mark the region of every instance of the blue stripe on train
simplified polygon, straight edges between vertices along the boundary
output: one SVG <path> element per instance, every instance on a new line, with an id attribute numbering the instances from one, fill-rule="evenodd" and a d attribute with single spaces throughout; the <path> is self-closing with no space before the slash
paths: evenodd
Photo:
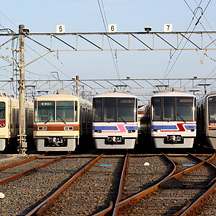
<path id="1" fill-rule="evenodd" d="M 196 125 L 184 125 L 187 130 L 193 130 L 191 129 L 195 130 L 196 129 Z"/>
<path id="2" fill-rule="evenodd" d="M 106 131 L 104 130 L 109 130 L 113 131 L 118 130 L 118 127 L 116 126 L 93 126 L 93 130 L 101 130 Z M 126 126 L 124 127 L 128 130 L 137 130 L 138 127 L 136 126 Z"/>
<path id="3" fill-rule="evenodd" d="M 180 129 L 175 125 L 152 125 L 152 127 L 150 127 L 154 130 L 173 130 Z M 195 130 L 196 129 L 196 125 L 184 125 L 184 127 L 188 130 L 193 130 L 191 129 Z"/>
<path id="4" fill-rule="evenodd" d="M 126 126 L 124 127 L 128 130 L 137 130 L 138 127 L 136 126 Z"/>
<path id="5" fill-rule="evenodd" d="M 178 129 L 176 125 L 152 125 L 151 129 L 152 128 L 154 130 L 173 130 Z"/>
<path id="6" fill-rule="evenodd" d="M 118 130 L 117 126 L 93 126 L 93 130 L 104 130 L 102 131 L 107 130 Z"/>

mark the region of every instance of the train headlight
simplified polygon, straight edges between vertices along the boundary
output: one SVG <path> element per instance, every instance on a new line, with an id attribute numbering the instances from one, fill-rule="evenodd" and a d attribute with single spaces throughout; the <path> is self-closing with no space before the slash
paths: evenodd
<path id="1" fill-rule="evenodd" d="M 71 130 L 72 131 L 73 130 L 73 126 L 64 126 L 64 130 Z"/>
<path id="2" fill-rule="evenodd" d="M 160 133 L 162 131 L 159 129 L 155 129 L 152 131 Z"/>
<path id="3" fill-rule="evenodd" d="M 100 130 L 94 130 L 94 132 L 98 133 L 102 133 L 102 131 Z"/>
<path id="4" fill-rule="evenodd" d="M 46 131 L 47 130 L 47 126 L 39 126 L 38 129 L 38 131 Z"/>
<path id="5" fill-rule="evenodd" d="M 188 129 L 187 132 L 189 133 L 194 131 L 194 129 Z"/>
<path id="6" fill-rule="evenodd" d="M 136 131 L 134 130 L 128 130 L 128 133 L 134 133 Z"/>

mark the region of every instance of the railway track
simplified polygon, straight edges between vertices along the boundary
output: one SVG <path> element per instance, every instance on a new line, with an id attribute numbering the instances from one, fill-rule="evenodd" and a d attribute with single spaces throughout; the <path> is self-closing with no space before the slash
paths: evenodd
<path id="1" fill-rule="evenodd" d="M 192 167 L 185 169 L 181 172 L 174 175 L 167 179 L 164 179 L 158 186 L 153 189 L 152 187 L 144 191 L 146 195 L 138 201 L 138 195 L 131 198 L 124 200 L 117 205 L 115 211 L 115 215 L 173 215 L 178 215 L 186 209 L 189 209 L 190 205 L 203 195 L 211 184 L 216 175 L 215 174 L 215 169 L 205 162 L 201 162 L 196 165 L 192 165 Z M 189 213 L 185 212 L 185 213 L 181 215 L 192 215 L 193 210 L 189 210 Z M 185 163 L 182 159 L 181 157 L 181 161 Z M 199 160 L 198 158 L 195 160 Z"/>
<path id="2" fill-rule="evenodd" d="M 190 215 L 193 210 L 190 210 L 195 202 L 215 184 L 214 178 L 216 178 L 215 170 L 211 164 L 203 161 L 208 159 L 211 162 L 216 164 L 216 159 L 210 158 L 209 155 L 198 155 L 198 157 L 189 154 L 181 155 L 161 155 L 102 155 L 98 156 L 92 155 L 82 156 L 70 155 L 50 157 L 46 156 L 32 157 L 28 159 L 18 160 L 18 164 L 5 162 L 0 160 L 0 192 L 5 193 L 5 198 L 0 200 L 1 207 L 0 214 L 5 215 L 77 215 L 78 212 L 81 215 L 171 215 L 175 214 Z M 205 215 L 207 211 L 212 212 L 211 207 L 215 205 L 215 194 L 211 194 L 207 203 L 202 209 L 194 206 L 193 211 L 197 212 L 201 215 Z"/>
<path id="3" fill-rule="evenodd" d="M 25 169 L 27 165 L 28 167 L 29 162 L 22 164 L 16 166 L 16 169 L 20 171 L 15 173 L 15 167 L 5 169 L 1 171 L 1 178 L 0 192 L 5 193 L 5 198 L 0 200 L 1 205 L 0 214 L 3 215 L 25 215 L 31 210 L 39 203 L 43 201 L 47 196 L 58 188 L 66 181 L 72 176 L 87 163 L 92 160 L 92 157 L 81 158 L 73 157 L 68 157 L 64 158 L 62 156 L 53 158 L 49 157 L 41 157 L 33 161 L 37 163 L 35 163 L 35 168 L 32 164 L 31 171 Z M 24 175 L 20 175 L 21 171 Z M 40 165 L 38 168 L 38 162 Z M 23 168 L 25 171 L 23 172 Z"/>

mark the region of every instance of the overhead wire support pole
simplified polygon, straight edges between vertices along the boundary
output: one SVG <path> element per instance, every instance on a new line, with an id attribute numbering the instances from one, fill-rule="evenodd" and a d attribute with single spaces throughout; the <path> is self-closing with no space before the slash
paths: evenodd
<path id="1" fill-rule="evenodd" d="M 19 25 L 19 77 L 20 75 L 19 84 L 19 129 L 18 142 L 19 144 L 18 149 L 19 153 L 25 154 L 23 153 L 25 153 L 27 149 L 26 134 L 26 125 L 25 106 L 25 54 L 24 56 L 25 49 L 24 51 L 25 36 L 23 32 L 24 26 L 25 25 Z"/>

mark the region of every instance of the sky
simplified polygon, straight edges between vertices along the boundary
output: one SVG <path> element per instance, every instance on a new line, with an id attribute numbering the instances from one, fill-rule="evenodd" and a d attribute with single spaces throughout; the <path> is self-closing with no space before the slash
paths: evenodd
<path id="1" fill-rule="evenodd" d="M 18 33 L 18 24 L 24 24 L 26 28 L 29 28 L 31 33 L 56 33 L 56 25 L 65 25 L 65 29 L 66 33 L 77 32 L 105 32 L 105 29 L 99 6 L 104 6 L 106 18 L 108 24 L 117 24 L 117 32 L 137 32 L 144 31 L 145 26 L 151 26 L 153 32 L 163 32 L 164 24 L 169 23 L 173 24 L 173 31 L 183 32 L 188 31 L 212 31 L 216 29 L 215 15 L 216 1 L 208 0 L 153 0 L 149 1 L 145 0 L 63 0 L 39 0 L 35 1 L 29 0 L 9 0 L 1 4 L 0 15 L 0 29 L 9 28 Z M 203 78 L 208 77 L 215 77 L 216 71 L 216 51 L 207 51 L 208 57 L 204 55 L 203 64 L 201 64 L 200 59 L 204 54 L 204 52 L 188 51 L 176 51 L 170 60 L 170 51 L 127 51 L 117 52 L 116 58 L 118 70 L 116 70 L 113 58 L 111 52 L 88 51 L 84 52 L 67 52 L 51 53 L 29 65 L 26 69 L 26 79 L 48 79 L 50 72 L 58 72 L 60 79 L 69 79 L 78 75 L 82 79 L 104 79 L 125 78 L 128 76 L 135 79 L 145 79 L 164 78 L 165 74 L 169 78 L 191 78 L 195 76 Z M 27 63 L 45 52 L 41 47 L 26 39 L 25 56 Z M 1 79 L 8 80 L 13 76 L 13 67 L 0 58 L 0 67 Z M 7 44 L 1 48 L 0 54 L 12 58 L 11 45 Z M 41 42 L 47 41 L 47 37 L 42 36 L 34 38 Z M 197 19 L 193 19 L 193 12 L 196 12 L 196 16 L 201 18 L 199 23 L 195 26 Z M 3 43 L 6 39 L 0 36 L 0 42 Z M 202 10 L 204 12 L 202 16 L 201 15 Z M 216 37 L 214 34 L 213 41 Z M 118 45 L 114 44 L 114 48 Z"/>

